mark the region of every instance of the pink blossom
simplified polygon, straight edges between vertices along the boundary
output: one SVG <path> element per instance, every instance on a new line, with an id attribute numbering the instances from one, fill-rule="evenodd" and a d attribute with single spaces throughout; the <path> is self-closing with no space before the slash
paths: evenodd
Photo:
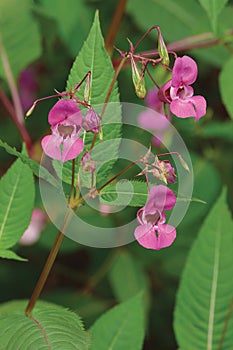
<path id="1" fill-rule="evenodd" d="M 145 206 L 138 211 L 137 215 L 137 219 L 140 225 L 135 230 L 134 234 L 139 244 L 148 249 L 161 250 L 159 249 L 167 247 L 172 244 L 176 237 L 176 229 L 172 226 L 165 223 L 166 217 L 163 211 L 166 210 L 171 210 L 174 206 L 176 202 L 176 198 L 174 194 L 170 189 L 162 185 L 152 187 L 149 192 L 149 197 L 147 202 Z"/>
<path id="2" fill-rule="evenodd" d="M 194 92 L 193 88 L 190 85 L 196 81 L 198 71 L 196 63 L 193 59 L 187 56 L 182 56 L 184 57 L 177 58 L 174 65 L 172 75 L 172 79 L 170 80 L 161 87 L 158 94 L 159 97 L 162 102 L 169 103 L 171 112 L 180 118 L 195 117 L 195 121 L 197 121 L 206 114 L 206 100 L 201 96 L 193 96 Z"/>
<path id="3" fill-rule="evenodd" d="M 31 245 L 33 244 L 39 239 L 41 231 L 43 230 L 46 224 L 46 214 L 41 209 L 35 208 L 33 211 L 31 221 L 27 229 L 22 236 L 19 242 L 20 244 L 25 245 Z"/>
<path id="4" fill-rule="evenodd" d="M 169 114 L 167 117 L 164 114 L 163 105 L 162 101 L 158 98 L 158 89 L 151 89 L 148 93 L 146 97 L 146 103 L 149 108 L 140 114 L 138 121 L 139 125 L 144 129 L 154 132 L 155 136 L 153 138 L 153 143 L 158 147 L 160 147 L 165 134 L 169 127 L 170 123 L 169 124 L 170 116 Z"/>
<path id="5" fill-rule="evenodd" d="M 69 160 L 74 159 L 80 154 L 83 149 L 83 140 L 79 139 L 81 132 L 82 119 L 82 115 L 80 110 L 76 103 L 72 100 L 67 100 L 61 99 L 52 108 L 49 113 L 48 120 L 51 126 L 52 134 L 48 135 L 43 138 L 41 143 L 43 149 L 46 154 L 52 158 L 65 162 Z"/>

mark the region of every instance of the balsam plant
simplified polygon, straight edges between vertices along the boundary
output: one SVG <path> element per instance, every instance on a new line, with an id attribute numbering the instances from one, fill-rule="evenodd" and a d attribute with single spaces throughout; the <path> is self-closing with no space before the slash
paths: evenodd
<path id="1" fill-rule="evenodd" d="M 192 186 L 192 164 L 185 151 L 185 144 L 172 143 L 176 138 L 173 124 L 181 130 L 187 130 L 190 145 L 208 137 L 228 138 L 232 147 L 231 122 L 209 126 L 212 111 L 207 109 L 204 88 L 199 82 L 197 62 L 185 51 L 221 44 L 231 53 L 232 30 L 228 28 L 219 38 L 218 22 L 226 1 L 212 1 L 210 5 L 201 0 L 198 10 L 203 6 L 211 20 L 213 34 L 190 37 L 165 45 L 162 25 L 153 25 L 148 14 L 148 26 L 144 29 L 143 10 L 139 15 L 141 5 L 138 0 L 129 0 L 128 11 L 137 18 L 139 26 L 146 31 L 135 42 L 128 32 L 127 51 L 115 46 L 116 57 L 112 60 L 110 56 L 126 2 L 119 1 L 109 32 L 104 43 L 97 10 L 89 33 L 70 70 L 64 91 L 35 99 L 24 114 L 20 92 L 14 80 L 20 71 L 40 55 L 39 31 L 32 18 L 30 1 L 24 1 L 19 15 L 14 10 L 15 0 L 2 4 L 0 44 L 1 61 L 0 72 L 5 81 L 5 90 L 1 86 L 0 97 L 17 128 L 23 141 L 21 151 L 17 150 L 11 142 L 0 141 L 0 147 L 17 158 L 0 179 L 1 208 L 0 215 L 0 258 L 27 261 L 22 255 L 20 245 L 13 248 L 15 244 L 30 244 L 38 238 L 49 217 L 59 230 L 29 299 L 9 301 L 0 305 L 0 350 L 67 349 L 123 349 L 163 348 L 157 340 L 147 341 L 148 311 L 151 305 L 149 295 L 153 295 L 153 278 L 148 278 L 147 267 L 152 277 L 155 259 L 160 259 L 165 269 L 173 255 L 177 258 L 183 237 L 182 230 L 199 232 L 191 247 L 183 272 L 174 309 L 174 331 L 179 350 L 216 349 L 232 349 L 233 345 L 233 297 L 232 290 L 233 256 L 232 221 L 227 205 L 226 188 L 221 190 L 215 170 L 205 164 L 203 174 L 200 164 L 193 172 L 203 189 L 196 195 L 186 196 L 181 190 Z M 88 236 L 94 235 L 94 241 L 90 240 L 90 247 L 114 248 L 100 269 L 83 290 L 84 297 L 108 274 L 109 282 L 119 304 L 98 315 L 89 327 L 84 327 L 78 307 L 73 310 L 53 302 L 39 300 L 64 241 L 75 249 L 82 235 L 88 243 Z M 45 103 L 55 101 L 47 111 L 48 119 L 47 131 L 40 136 L 37 145 L 43 152 L 42 161 L 38 162 L 36 149 L 27 126 L 47 118 L 41 111 Z M 227 110 L 232 118 L 229 75 L 232 70 L 232 57 L 223 67 L 220 77 L 221 94 Z M 133 88 L 140 105 L 147 105 L 137 115 L 120 99 L 121 93 Z M 42 0 L 40 4 L 34 5 L 34 14 L 39 20 L 48 14 L 59 22 L 59 10 L 54 11 Z M 121 148 L 128 148 L 127 136 L 133 136 L 144 145 L 139 152 L 134 142 L 132 158 L 128 158 L 126 164 L 121 160 Z M 25 52 L 15 57 L 13 37 L 26 43 L 26 27 L 31 26 L 32 46 L 25 45 Z M 177 227 L 176 208 L 184 215 L 189 203 L 196 205 L 193 213 L 188 212 L 181 227 Z M 60 26 L 62 39 L 70 46 L 71 20 Z M 107 242 L 92 217 L 99 218 L 109 236 Z M 215 177 L 217 184 L 212 193 L 199 177 L 211 182 L 211 176 Z M 190 0 L 186 3 L 188 13 L 195 12 L 197 4 Z M 130 70 L 123 83 L 117 81 L 123 73 Z M 48 223 L 48 231 L 43 233 L 41 238 L 49 236 L 52 229 Z M 156 44 L 153 48 L 147 46 L 151 37 Z M 38 189 L 41 190 L 42 203 L 38 205 Z M 75 3 L 73 7 L 88 10 L 83 3 L 79 6 Z M 181 4 L 178 0 L 174 9 L 179 13 Z M 168 1 L 159 5 L 164 12 Z M 111 227 L 116 228 L 117 235 L 111 235 Z M 199 220 L 201 215 L 206 217 L 202 226 Z M 80 224 L 73 225 L 75 218 L 81 219 Z M 153 6 L 151 0 L 146 0 L 144 5 Z M 69 17 L 72 7 L 64 9 Z M 104 291 L 108 294 L 108 285 L 103 283 Z M 68 243 L 66 236 L 77 241 Z M 206 154 L 212 154 L 207 143 Z M 87 222 L 87 226 L 81 226 L 82 219 Z M 208 201 L 216 203 L 210 209 Z M 27 270 L 27 266 L 20 265 L 20 269 Z M 66 202 L 60 206 L 60 197 Z M 193 83 L 199 92 L 194 93 Z M 48 218 L 42 210 L 43 203 Z M 182 23 L 174 23 L 176 29 Z M 90 225 L 95 231 L 87 231 Z"/>

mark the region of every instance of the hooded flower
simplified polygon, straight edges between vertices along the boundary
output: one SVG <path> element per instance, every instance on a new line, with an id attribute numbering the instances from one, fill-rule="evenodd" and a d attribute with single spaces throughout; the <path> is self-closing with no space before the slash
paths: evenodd
<path id="1" fill-rule="evenodd" d="M 176 238 L 176 229 L 172 226 L 165 223 L 166 217 L 163 211 L 166 210 L 171 210 L 174 206 L 176 202 L 176 198 L 174 194 L 170 189 L 162 185 L 152 187 L 150 190 L 148 200 L 145 206 L 138 211 L 137 215 L 137 219 L 140 225 L 135 230 L 134 234 L 139 244 L 148 249 L 152 249 L 157 250 L 170 246 Z"/>
<path id="2" fill-rule="evenodd" d="M 190 85 L 196 81 L 198 71 L 197 66 L 194 60 L 188 56 L 184 56 L 176 59 L 173 69 L 172 75 L 172 79 L 163 85 L 160 89 L 158 95 L 161 101 L 165 102 L 170 104 L 170 109 L 172 113 L 181 118 L 194 117 L 196 121 L 206 114 L 206 100 L 201 96 L 193 96 L 194 92 L 193 88 Z"/>
<path id="3" fill-rule="evenodd" d="M 72 100 L 65 100 L 61 99 L 53 106 L 49 113 L 48 120 L 51 126 L 52 134 L 48 135 L 43 138 L 41 143 L 43 149 L 46 154 L 52 158 L 65 162 L 69 160 L 74 159 L 80 154 L 83 149 L 83 140 L 79 139 L 80 134 L 82 129 L 82 115 L 80 110 L 76 103 Z"/>

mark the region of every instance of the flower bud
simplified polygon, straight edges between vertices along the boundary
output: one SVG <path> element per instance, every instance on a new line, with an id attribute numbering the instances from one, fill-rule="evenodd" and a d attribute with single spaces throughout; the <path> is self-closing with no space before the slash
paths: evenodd
<path id="1" fill-rule="evenodd" d="M 99 129 L 100 119 L 98 115 L 93 109 L 89 109 L 85 116 L 84 117 L 82 122 L 82 126 L 87 132 L 98 133 Z"/>
<path id="2" fill-rule="evenodd" d="M 163 39 L 161 32 L 159 30 L 158 39 L 158 50 L 160 58 L 162 58 L 162 60 L 161 62 L 165 65 L 169 66 L 170 61 L 166 45 Z"/>
<path id="3" fill-rule="evenodd" d="M 144 75 L 138 68 L 132 56 L 131 58 L 132 76 L 133 83 L 135 88 L 136 95 L 140 98 L 144 98 L 146 94 L 146 90 L 145 86 Z"/>
<path id="4" fill-rule="evenodd" d="M 88 172 L 94 173 L 96 169 L 96 162 L 92 160 L 90 155 L 88 151 L 86 151 L 83 156 L 81 160 L 81 166 L 83 170 L 83 171 Z"/>

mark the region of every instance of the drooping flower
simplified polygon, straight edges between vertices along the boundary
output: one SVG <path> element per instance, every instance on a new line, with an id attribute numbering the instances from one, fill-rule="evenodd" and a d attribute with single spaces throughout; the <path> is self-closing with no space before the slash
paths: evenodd
<path id="1" fill-rule="evenodd" d="M 194 96 L 194 90 L 190 85 L 196 81 L 198 70 L 196 62 L 191 58 L 187 56 L 176 58 L 172 73 L 172 79 L 165 83 L 160 89 L 158 93 L 158 96 L 161 101 L 170 104 L 170 109 L 173 114 L 180 118 L 195 117 L 195 121 L 197 121 L 206 114 L 206 100 L 201 96 Z"/>
<path id="2" fill-rule="evenodd" d="M 172 225 L 165 224 L 166 217 L 163 210 L 171 210 L 174 206 L 176 202 L 176 198 L 174 194 L 170 189 L 162 185 L 151 187 L 149 193 L 149 197 L 147 202 L 145 206 L 138 211 L 137 215 L 137 219 L 140 225 L 135 230 L 134 234 L 139 244 L 148 249 L 161 250 L 159 249 L 163 248 L 170 246 L 174 241 L 176 237 L 176 230 Z"/>
<path id="3" fill-rule="evenodd" d="M 20 239 L 19 243 L 23 245 L 31 245 L 33 244 L 39 239 L 40 235 L 46 224 L 46 216 L 45 212 L 40 209 L 36 208 L 33 211 L 30 224 Z"/>
<path id="4" fill-rule="evenodd" d="M 76 103 L 72 100 L 67 100 L 61 99 L 53 106 L 49 113 L 48 120 L 51 126 L 52 134 L 48 135 L 43 138 L 41 143 L 43 149 L 46 154 L 52 158 L 65 162 L 69 160 L 74 159 L 80 154 L 83 149 L 83 140 L 79 139 L 82 129 L 82 115 L 80 110 Z"/>

